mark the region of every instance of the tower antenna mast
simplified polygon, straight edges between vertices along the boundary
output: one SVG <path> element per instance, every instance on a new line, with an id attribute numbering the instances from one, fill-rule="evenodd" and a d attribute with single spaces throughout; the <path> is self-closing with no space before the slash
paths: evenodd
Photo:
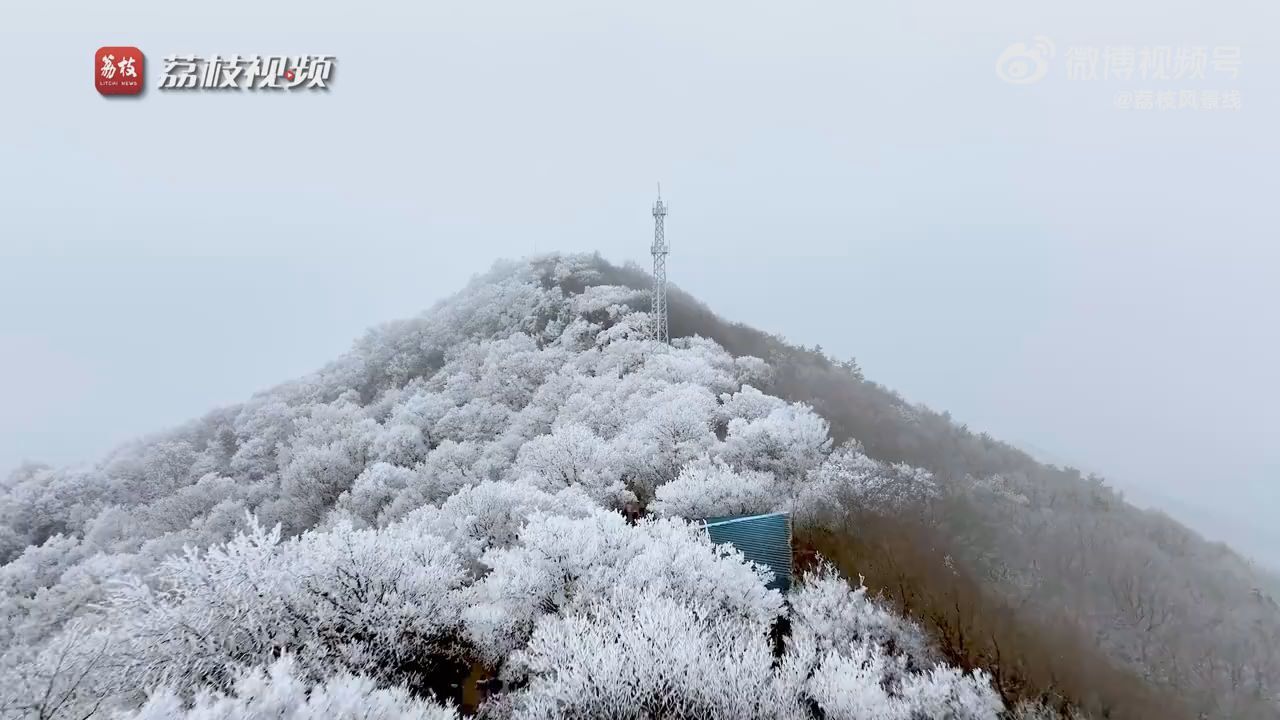
<path id="1" fill-rule="evenodd" d="M 665 344 L 670 342 L 668 320 L 666 260 L 670 248 L 665 239 L 664 222 L 668 208 L 661 198 L 661 187 L 658 183 L 658 197 L 652 209 L 655 224 L 654 239 L 651 249 L 653 260 L 653 286 L 651 298 L 651 318 L 654 339 Z"/>

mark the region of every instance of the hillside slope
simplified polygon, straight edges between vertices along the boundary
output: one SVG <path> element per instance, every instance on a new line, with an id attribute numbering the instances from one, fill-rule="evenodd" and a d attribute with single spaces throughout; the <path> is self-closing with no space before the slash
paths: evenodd
<path id="1" fill-rule="evenodd" d="M 459 710 L 491 717 L 1049 718 L 1077 707 L 1101 717 L 1274 717 L 1276 608 L 1251 588 L 1251 568 L 1164 518 L 1133 510 L 1099 481 L 1046 466 L 863 380 L 855 368 L 723 320 L 678 291 L 672 301 L 672 347 L 648 340 L 644 273 L 585 256 L 504 263 L 417 318 L 372 329 L 347 355 L 319 371 L 171 431 L 131 443 L 91 467 L 21 467 L 4 481 L 0 501 L 0 717 L 366 717 L 454 717 Z M 806 550 L 819 549 L 835 566 L 804 556 L 809 571 L 786 600 L 765 587 L 767 572 L 709 541 L 689 517 L 788 510 Z M 632 525 L 618 511 L 638 505 L 648 515 Z"/>

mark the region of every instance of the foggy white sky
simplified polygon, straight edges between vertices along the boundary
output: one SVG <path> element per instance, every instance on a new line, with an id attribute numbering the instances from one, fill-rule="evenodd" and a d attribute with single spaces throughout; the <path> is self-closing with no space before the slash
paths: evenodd
<path id="1" fill-rule="evenodd" d="M 61 463 L 91 460 L 122 440 L 172 425 L 324 364 L 370 325 L 416 313 L 498 259 L 548 250 L 599 250 L 612 259 L 646 261 L 653 183 L 660 179 L 670 203 L 671 278 L 727 316 L 860 361 L 870 377 L 997 436 L 1104 474 L 1139 501 L 1158 504 L 1207 533 L 1280 565 L 1280 447 L 1280 303 L 1277 190 L 1280 11 L 1273 1 L 1079 2 L 712 3 L 474 2 L 261 4 L 236 0 L 218 3 L 5 3 L 0 23 L 0 469 L 27 458 Z M 339 70 L 329 94 L 162 93 L 153 88 L 165 54 L 335 54 Z M 1069 46 L 1240 46 L 1239 80 L 1104 82 L 1066 79 Z M 140 100 L 104 100 L 91 87 L 93 50 L 113 44 L 139 45 L 147 55 L 150 88 Z M 1240 90 L 1241 111 L 1118 111 L 1112 103 L 1117 90 Z M 1007 45 L 1048 35 L 1058 52 L 1044 81 L 1023 87 L 1000 82 L 994 62 Z"/>

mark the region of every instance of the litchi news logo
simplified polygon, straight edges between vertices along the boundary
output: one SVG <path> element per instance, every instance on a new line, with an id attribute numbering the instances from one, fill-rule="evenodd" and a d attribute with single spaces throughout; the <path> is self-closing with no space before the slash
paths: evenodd
<path id="1" fill-rule="evenodd" d="M 1055 45 L 1047 36 L 1035 36 L 1030 46 L 1024 42 L 1017 42 L 1006 48 L 996 61 L 996 75 L 1006 83 L 1023 85 L 1037 83 L 1049 73 L 1050 61 L 1055 55 Z"/>
<path id="2" fill-rule="evenodd" d="M 127 46 L 104 46 L 95 51 L 94 68 L 95 87 L 102 95 L 136 95 L 142 91 L 144 76 L 144 56 L 138 48 Z"/>
<path id="3" fill-rule="evenodd" d="M 330 55 L 202 56 L 191 54 L 165 55 L 158 88 L 164 91 L 216 90 L 245 91 L 264 91 L 327 90 L 336 68 L 336 59 Z M 129 46 L 105 46 L 97 50 L 94 59 L 95 86 L 102 95 L 139 95 L 144 89 L 144 56 L 138 48 Z"/>

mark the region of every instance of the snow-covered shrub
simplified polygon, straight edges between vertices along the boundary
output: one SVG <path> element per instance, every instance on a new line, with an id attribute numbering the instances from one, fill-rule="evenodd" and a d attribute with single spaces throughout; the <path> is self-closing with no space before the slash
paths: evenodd
<path id="1" fill-rule="evenodd" d="M 419 386 L 412 392 L 407 392 L 393 409 L 387 426 L 409 426 L 418 429 L 428 447 L 438 443 L 438 438 L 434 438 L 431 434 L 437 423 L 454 407 L 454 403 L 441 393 L 425 389 Z"/>
<path id="2" fill-rule="evenodd" d="M 764 393 L 750 385 L 743 385 L 739 391 L 734 393 L 725 393 L 720 396 L 721 404 L 717 411 L 717 417 L 725 424 L 734 419 L 740 419 L 746 421 L 760 420 L 768 416 L 772 412 L 786 407 L 786 402 L 778 398 Z"/>
<path id="3" fill-rule="evenodd" d="M 354 514 L 370 524 L 375 524 L 384 507 L 410 487 L 418 485 L 421 481 L 419 473 L 412 469 L 391 464 L 387 462 L 375 462 L 364 469 L 354 481 L 350 491 L 346 494 L 347 505 Z"/>
<path id="4" fill-rule="evenodd" d="M 774 657 L 769 618 L 736 615 L 697 605 L 690 598 L 638 589 L 630 596 L 606 595 L 584 606 L 539 617 L 526 645 L 512 654 L 503 676 L 518 689 L 492 701 L 486 709 L 488 716 L 520 718 L 806 718 L 912 720 L 922 718 L 958 720 L 996 720 L 1003 706 L 984 674 L 969 674 L 937 664 L 927 656 L 919 628 L 895 619 L 865 596 L 865 588 L 851 589 L 828 568 L 803 581 L 792 600 L 798 604 L 782 657 Z"/>
<path id="5" fill-rule="evenodd" d="M 0 718 L 87 718 L 118 685 L 118 675 L 103 667 L 111 645 L 109 633 L 94 629 L 89 621 L 78 618 L 69 623 L 40 648 L 19 644 L 8 645 L 0 655 Z"/>
<path id="6" fill-rule="evenodd" d="M 764 513 L 777 509 L 782 501 L 777 494 L 772 476 L 756 471 L 736 472 L 721 460 L 704 456 L 685 465 L 676 479 L 657 488 L 655 500 L 650 506 L 650 510 L 660 517 L 680 517 L 692 519 L 727 515 Z"/>
<path id="7" fill-rule="evenodd" d="M 699 338 L 690 338 L 677 341 L 677 348 L 688 348 L 683 352 L 655 352 L 648 356 L 645 363 L 645 375 L 673 384 L 690 383 L 708 390 L 715 396 L 735 390 L 739 387 L 734 378 L 733 358 L 712 341 Z"/>
<path id="8" fill-rule="evenodd" d="M 787 405 L 771 409 L 766 416 L 752 419 L 734 418 L 728 421 L 728 434 L 722 453 L 723 458 L 737 469 L 762 471 L 771 473 L 790 498 L 794 496 L 810 471 L 824 460 L 831 446 L 827 422 L 805 405 Z"/>
<path id="9" fill-rule="evenodd" d="M 482 396 L 470 399 L 460 406 L 450 409 L 436 424 L 431 436 L 444 440 L 450 440 L 461 443 L 481 443 L 493 440 L 509 423 L 512 411 L 509 407 Z M 468 391 L 474 391 L 475 387 L 469 387 Z"/>
<path id="10" fill-rule="evenodd" d="M 705 387 L 688 384 L 670 386 L 643 398 L 637 398 L 623 410 L 630 416 L 628 425 L 612 442 L 613 448 L 619 454 L 633 491 L 642 499 L 651 499 L 657 487 L 676 478 L 685 464 L 709 452 L 717 443 L 713 428 L 716 397 Z"/>
<path id="11" fill-rule="evenodd" d="M 827 718 L 882 718 L 886 720 L 914 720 L 918 718 L 949 718 L 955 720 L 995 720 L 1003 706 L 985 674 L 967 674 L 939 664 L 922 630 L 867 596 L 865 587 L 851 588 L 830 565 L 824 565 L 802 578 L 790 596 L 791 631 L 780 666 L 781 681 L 791 690 L 811 699 Z"/>
<path id="12" fill-rule="evenodd" d="M 380 427 L 375 433 L 371 443 L 370 455 L 373 460 L 405 467 L 411 467 L 425 458 L 429 450 L 423 431 L 414 425 L 407 423 L 397 423 Z"/>
<path id="13" fill-rule="evenodd" d="M 530 517 L 542 512 L 565 517 L 586 517 L 598 511 L 600 507 L 579 487 L 568 487 L 552 494 L 528 483 L 491 482 L 487 481 L 475 486 L 464 488 L 452 495 L 440 506 L 427 506 L 413 512 L 403 521 L 406 527 L 418 528 L 422 532 L 446 538 L 468 562 L 475 564 L 486 550 L 511 546 Z"/>
<path id="14" fill-rule="evenodd" d="M 701 612 L 674 598 L 644 592 L 626 605 L 597 601 L 576 614 L 541 619 L 526 647 L 512 656 L 507 676 L 522 687 L 494 705 L 491 714 L 519 720 L 553 720 L 561 718 L 786 718 L 799 716 L 795 700 L 778 694 L 771 681 L 773 659 L 767 624 L 722 614 Z"/>
<path id="15" fill-rule="evenodd" d="M 559 426 L 550 434 L 530 440 L 521 447 L 515 465 L 516 475 L 542 489 L 553 492 L 567 487 L 578 487 L 604 507 L 619 507 L 633 497 L 623 486 L 619 459 L 606 442 L 588 428 L 577 424 Z"/>
<path id="16" fill-rule="evenodd" d="M 428 455 L 427 459 L 414 468 L 412 481 L 388 503 L 384 505 L 379 517 L 381 521 L 387 522 L 402 518 L 415 509 L 429 504 L 442 502 L 461 489 L 493 478 L 498 473 L 486 461 L 484 444 L 471 441 L 457 442 L 453 440 L 444 440 Z"/>
<path id="17" fill-rule="evenodd" d="M 854 647 L 850 656 L 832 652 L 823 657 L 804 686 L 803 692 L 815 702 L 826 718 L 856 720 L 912 720 L 910 701 L 896 692 L 893 683 L 886 683 L 886 678 L 896 678 L 902 675 L 899 659 L 886 654 L 881 648 L 873 645 Z"/>
<path id="18" fill-rule="evenodd" d="M 788 597 L 791 614 L 791 635 L 789 639 L 795 657 L 801 654 L 813 657 L 820 657 L 831 651 L 846 653 L 855 646 L 864 645 L 880 646 L 906 659 L 911 669 L 921 669 L 931 665 L 938 659 L 930 652 L 928 640 L 920 627 L 896 614 L 868 595 L 865 586 L 851 587 L 832 566 L 824 563 L 802 577 Z"/>
<path id="19" fill-rule="evenodd" d="M 13 596 L 34 595 L 38 589 L 52 585 L 70 566 L 84 559 L 87 553 L 80 538 L 59 534 L 51 537 L 38 546 L 27 546 L 23 552 L 10 563 L 0 567 L 0 593 Z"/>
<path id="20" fill-rule="evenodd" d="M 733 359 L 733 370 L 737 384 L 742 386 L 767 387 L 774 377 L 773 368 L 762 358 L 751 356 L 740 356 Z"/>
<path id="21" fill-rule="evenodd" d="M 183 693 L 205 685 L 225 688 L 235 667 L 264 663 L 283 651 L 294 652 L 300 671 L 315 679 L 337 669 L 395 677 L 450 653 L 449 643 L 459 624 L 459 595 L 465 572 L 447 541 L 404 526 L 358 530 L 345 523 L 325 532 L 311 531 L 292 541 L 281 542 L 279 527 L 270 531 L 253 522 L 248 532 L 203 554 L 192 550 L 161 565 L 159 591 L 137 580 L 121 587 L 111 599 L 111 618 L 117 631 L 111 651 L 135 682 L 170 685 Z"/>
<path id="22" fill-rule="evenodd" d="M 630 314 L 620 318 L 607 328 L 595 334 L 594 343 L 598 348 L 613 344 L 631 343 L 630 348 L 634 351 L 641 351 L 649 349 L 644 342 L 652 337 L 652 326 L 649 319 L 651 316 L 647 313 L 640 312 Z M 641 358 L 637 355 L 632 355 L 638 364 Z"/>
<path id="23" fill-rule="evenodd" d="M 906 699 L 912 712 L 908 717 L 951 718 L 955 720 L 997 720 L 1004 708 L 1003 702 L 991 685 L 990 677 L 980 669 L 969 674 L 956 667 L 938 665 L 924 673 L 907 675 L 897 690 Z"/>
<path id="24" fill-rule="evenodd" d="M 481 560 L 491 571 L 475 584 L 473 603 L 462 612 L 469 638 L 486 657 L 496 661 L 524 643 L 539 617 L 551 613 L 570 613 L 604 599 L 625 605 L 646 592 L 676 598 L 703 613 L 739 617 L 767 624 L 781 612 L 781 596 L 764 586 L 770 576 L 766 569 L 746 563 L 739 552 L 730 547 L 712 544 L 706 534 L 680 520 L 645 521 L 631 527 L 616 513 L 597 512 L 589 517 L 577 519 L 542 514 L 531 517 L 513 547 L 491 549 Z"/>
<path id="25" fill-rule="evenodd" d="M 968 674 L 951 667 L 937 667 L 921 674 L 902 673 L 902 659 L 888 655 L 878 646 L 858 646 L 848 655 L 830 653 L 816 670 L 806 686 L 806 693 L 822 712 L 822 717 L 834 720 L 916 720 L 920 718 L 955 720 L 997 720 L 1004 706 L 982 673 Z"/>
<path id="26" fill-rule="evenodd" d="M 240 477 L 249 478 L 260 478 L 275 472 L 278 466 L 278 455 L 280 447 L 288 440 L 295 427 L 293 421 L 295 411 L 283 399 L 272 394 L 260 394 L 244 406 L 233 421 L 233 429 L 236 442 L 236 450 L 230 461 L 230 469 Z"/>
<path id="27" fill-rule="evenodd" d="M 174 689 L 163 687 L 154 692 L 139 710 L 118 715 L 118 720 L 457 720 L 459 714 L 451 707 L 414 697 L 402 687 L 379 688 L 371 678 L 342 673 L 313 686 L 299 675 L 293 658 L 285 655 L 266 668 L 253 668 L 239 673 L 229 694 L 205 691 L 198 694 L 190 706 Z"/>
<path id="28" fill-rule="evenodd" d="M 809 479 L 799 491 L 795 503 L 795 520 L 810 525 L 835 527 L 849 512 L 868 512 L 881 515 L 891 515 L 920 507 L 940 492 L 929 471 L 902 464 L 888 464 L 869 458 L 856 443 L 848 443 L 836 449 L 810 474 Z"/>

